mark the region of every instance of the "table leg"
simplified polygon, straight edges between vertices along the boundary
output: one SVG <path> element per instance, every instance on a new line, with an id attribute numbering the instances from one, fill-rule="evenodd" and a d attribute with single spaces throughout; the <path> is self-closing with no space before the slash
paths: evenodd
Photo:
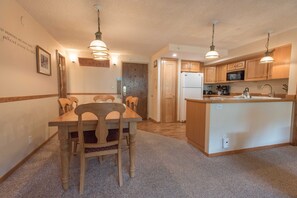
<path id="1" fill-rule="evenodd" d="M 64 189 L 64 190 L 68 190 L 69 184 L 68 182 L 69 178 L 69 154 L 70 156 L 69 149 L 69 144 L 68 135 L 68 131 L 66 126 L 59 126 L 58 131 L 58 135 L 60 143 L 60 154 L 61 160 L 62 176 L 61 174 L 62 185 Z"/>
<path id="2" fill-rule="evenodd" d="M 135 161 L 136 151 L 135 138 L 137 130 L 137 126 L 136 122 L 131 122 L 129 128 L 130 126 L 129 132 L 130 130 L 129 137 L 130 142 L 129 147 L 130 164 L 130 177 L 134 177 L 135 175 Z"/>

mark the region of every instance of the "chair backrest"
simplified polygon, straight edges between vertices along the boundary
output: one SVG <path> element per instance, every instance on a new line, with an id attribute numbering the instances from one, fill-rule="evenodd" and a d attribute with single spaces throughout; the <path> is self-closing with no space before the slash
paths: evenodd
<path id="1" fill-rule="evenodd" d="M 75 112 L 78 116 L 78 125 L 79 141 L 83 149 L 84 148 L 93 148 L 111 146 L 115 145 L 119 145 L 120 147 L 122 137 L 123 127 L 123 113 L 125 112 L 125 108 L 123 104 L 119 103 L 90 103 L 86 104 L 83 104 L 78 106 L 75 110 Z M 95 132 L 95 135 L 97 139 L 96 142 L 89 143 L 85 143 L 84 133 L 83 130 L 84 130 L 83 126 L 82 115 L 88 112 L 94 114 L 97 118 L 98 120 Z M 107 142 L 108 130 L 108 128 L 106 120 L 107 115 L 114 111 L 115 111 L 119 113 L 119 117 L 118 122 L 119 126 L 118 128 L 119 133 L 116 140 Z"/>
<path id="2" fill-rule="evenodd" d="M 78 105 L 79 100 L 75 97 L 73 96 L 67 98 L 71 101 L 72 101 L 72 104 L 75 103 L 75 107 L 79 106 Z"/>
<path id="3" fill-rule="evenodd" d="M 130 99 L 134 98 L 132 97 L 134 96 L 127 96 L 125 100 L 126 106 L 130 107 Z"/>
<path id="4" fill-rule="evenodd" d="M 130 106 L 129 106 L 133 111 L 137 112 L 138 101 L 138 97 L 132 97 L 129 101 Z"/>
<path id="5" fill-rule="evenodd" d="M 71 110 L 72 108 L 72 101 L 67 98 L 59 98 L 58 100 L 61 110 L 62 108 L 63 113 L 65 113 Z"/>
<path id="6" fill-rule="evenodd" d="M 114 96 L 108 95 L 96 95 L 96 97 L 95 95 L 93 99 L 96 103 L 96 101 L 100 101 L 107 102 L 109 100 L 112 102 L 114 102 L 115 98 Z"/>

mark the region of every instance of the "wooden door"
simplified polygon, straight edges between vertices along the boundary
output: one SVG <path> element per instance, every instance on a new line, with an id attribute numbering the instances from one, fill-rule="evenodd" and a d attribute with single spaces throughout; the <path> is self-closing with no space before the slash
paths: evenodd
<path id="1" fill-rule="evenodd" d="M 177 101 L 176 97 L 177 89 L 177 60 L 171 59 L 162 59 L 161 68 L 161 122 L 176 122 L 177 118 L 176 117 Z"/>
<path id="2" fill-rule="evenodd" d="M 122 90 L 123 90 L 125 86 L 126 92 L 122 92 L 123 98 L 122 96 L 123 101 L 121 102 L 125 103 L 125 100 L 127 96 L 131 96 L 138 97 L 139 99 L 137 108 L 137 112 L 143 119 L 147 119 L 147 115 L 148 93 L 148 65 L 146 64 L 134 63 L 129 63 L 123 62 L 122 65 Z"/>
<path id="3" fill-rule="evenodd" d="M 266 80 L 267 79 L 268 65 L 269 64 L 261 64 L 260 61 L 261 58 L 254 58 L 256 59 L 247 60 L 246 62 L 245 77 L 245 81 Z"/>
<path id="4" fill-rule="evenodd" d="M 58 86 L 59 98 L 63 97 L 63 98 L 67 97 L 67 89 L 66 72 L 66 68 L 65 57 L 61 55 L 57 50 L 56 52 L 57 64 L 58 70 L 57 68 L 58 74 Z"/>

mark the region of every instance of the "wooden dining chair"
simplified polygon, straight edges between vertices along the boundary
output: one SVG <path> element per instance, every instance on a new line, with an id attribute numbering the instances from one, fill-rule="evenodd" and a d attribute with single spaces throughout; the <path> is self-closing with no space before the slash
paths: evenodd
<path id="1" fill-rule="evenodd" d="M 127 96 L 125 100 L 125 102 L 126 106 L 130 107 L 130 99 L 134 98 L 132 97 L 134 96 Z"/>
<path id="2" fill-rule="evenodd" d="M 61 111 L 62 109 L 63 114 L 69 111 L 72 107 L 71 108 L 72 104 L 72 101 L 67 98 L 59 98 L 58 100 L 60 107 Z"/>
<path id="3" fill-rule="evenodd" d="M 85 170 L 86 159 L 92 157 L 97 157 L 114 154 L 117 155 L 118 174 L 118 178 L 119 186 L 122 186 L 123 181 L 122 178 L 122 170 L 121 149 L 121 145 L 123 129 L 123 113 L 125 112 L 125 108 L 123 104 L 117 103 L 90 103 L 79 105 L 75 110 L 75 112 L 78 116 L 78 130 L 80 146 L 80 194 L 82 194 L 84 190 Z M 82 121 L 82 115 L 87 112 L 92 114 L 96 116 L 98 120 L 95 131 L 90 131 L 84 132 L 84 125 Z M 106 118 L 108 114 L 115 111 L 119 113 L 119 119 L 117 120 L 118 128 L 116 129 L 108 129 Z M 100 179 L 100 183 L 104 180 Z"/>
<path id="4" fill-rule="evenodd" d="M 73 96 L 67 98 L 72 102 L 72 108 L 74 103 L 75 103 L 75 107 L 77 107 L 79 102 L 78 98 L 77 98 Z"/>
<path id="5" fill-rule="evenodd" d="M 69 151 L 75 155 L 77 154 L 77 145 L 79 141 L 78 136 L 78 132 L 74 131 L 69 134 Z M 61 110 L 62 108 L 63 114 L 64 114 L 73 109 L 73 102 L 68 98 L 59 98 L 58 101 L 60 105 Z"/>
<path id="6" fill-rule="evenodd" d="M 110 95 L 96 95 L 96 97 L 95 95 L 93 99 L 95 102 L 99 101 L 104 102 L 108 102 L 109 101 L 114 102 L 115 98 L 114 96 Z"/>
<path id="7" fill-rule="evenodd" d="M 130 108 L 135 112 L 137 112 L 138 101 L 138 97 L 136 97 L 128 96 L 126 99 L 126 105 Z M 129 130 L 130 132 L 129 128 L 124 128 L 123 131 L 123 137 L 126 138 L 127 145 L 129 146 L 130 142 L 129 135 Z"/>

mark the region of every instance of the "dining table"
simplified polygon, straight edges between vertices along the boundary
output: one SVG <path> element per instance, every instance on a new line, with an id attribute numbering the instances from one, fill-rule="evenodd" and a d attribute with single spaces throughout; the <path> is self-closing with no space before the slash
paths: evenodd
<path id="1" fill-rule="evenodd" d="M 48 122 L 48 126 L 58 126 L 58 135 L 60 151 L 61 167 L 62 171 L 61 178 L 63 188 L 66 190 L 69 188 L 69 169 L 71 152 L 70 149 L 71 148 L 70 134 L 72 132 L 78 131 L 78 116 L 75 114 L 74 109 Z M 124 128 L 129 128 L 129 161 L 130 165 L 129 172 L 130 177 L 135 177 L 135 157 L 136 153 L 135 138 L 137 131 L 137 123 L 143 119 L 139 115 L 130 108 L 126 106 L 126 110 L 123 114 L 123 122 Z M 84 128 L 84 130 L 94 130 L 96 127 L 98 121 L 96 116 L 90 113 L 85 113 L 82 117 Z M 106 118 L 109 128 L 118 128 L 119 112 L 111 112 Z"/>

